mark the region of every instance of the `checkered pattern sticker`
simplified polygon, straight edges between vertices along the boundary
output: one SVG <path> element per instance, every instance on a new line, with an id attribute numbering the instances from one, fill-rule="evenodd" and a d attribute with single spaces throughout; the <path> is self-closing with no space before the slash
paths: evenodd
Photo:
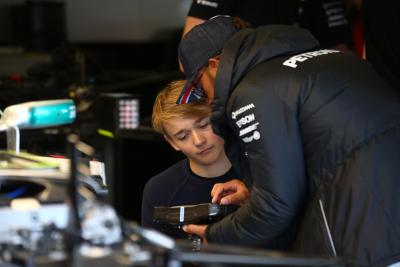
<path id="1" fill-rule="evenodd" d="M 119 128 L 122 129 L 135 129 L 139 127 L 139 103 L 138 99 L 121 99 L 123 100 L 119 100 L 118 104 L 119 116 Z"/>

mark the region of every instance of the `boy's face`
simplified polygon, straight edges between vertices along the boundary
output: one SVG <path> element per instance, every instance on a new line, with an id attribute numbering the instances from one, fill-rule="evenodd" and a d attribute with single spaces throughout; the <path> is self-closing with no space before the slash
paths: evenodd
<path id="1" fill-rule="evenodd" d="M 224 157 L 224 140 L 213 132 L 210 122 L 210 119 L 207 115 L 206 117 L 190 118 L 174 118 L 163 124 L 166 133 L 165 137 L 170 144 L 178 151 L 180 151 L 188 157 L 190 161 L 202 166 L 213 164 Z"/>

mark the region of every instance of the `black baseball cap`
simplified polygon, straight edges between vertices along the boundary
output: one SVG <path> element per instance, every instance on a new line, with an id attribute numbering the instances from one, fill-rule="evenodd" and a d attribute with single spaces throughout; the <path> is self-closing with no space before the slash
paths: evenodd
<path id="1" fill-rule="evenodd" d="M 205 22 L 194 27 L 184 36 L 180 43 L 178 50 L 178 55 L 184 71 L 187 81 L 177 101 L 177 104 L 182 104 L 194 102 L 205 95 L 201 93 L 201 88 L 195 88 L 193 81 L 195 80 L 200 69 L 207 65 L 209 59 L 220 54 L 226 43 L 238 30 L 233 23 L 233 17 L 225 15 L 219 15 L 210 19 Z"/>

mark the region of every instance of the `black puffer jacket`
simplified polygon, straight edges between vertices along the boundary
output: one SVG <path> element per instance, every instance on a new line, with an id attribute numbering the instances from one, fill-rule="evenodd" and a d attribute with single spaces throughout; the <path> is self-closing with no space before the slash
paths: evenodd
<path id="1" fill-rule="evenodd" d="M 250 200 L 234 214 L 207 228 L 207 238 L 212 242 L 245 245 L 260 245 L 273 240 L 287 231 L 297 218 L 301 218 L 300 229 L 294 243 L 295 251 L 312 255 L 338 255 L 344 257 L 350 266 L 384 266 L 400 260 L 400 101 L 388 86 L 378 78 L 369 65 L 351 55 L 332 50 L 311 51 L 319 45 L 307 31 L 289 26 L 267 26 L 243 30 L 235 34 L 223 50 L 217 76 L 212 120 L 215 131 L 227 138 L 230 145 L 232 137 L 239 141 L 253 185 Z"/>

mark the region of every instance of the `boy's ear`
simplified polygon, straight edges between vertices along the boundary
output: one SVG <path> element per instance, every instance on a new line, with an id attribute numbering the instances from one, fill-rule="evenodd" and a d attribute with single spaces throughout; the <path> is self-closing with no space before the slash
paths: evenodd
<path id="1" fill-rule="evenodd" d="M 180 150 L 176 145 L 174 142 L 168 135 L 165 134 L 163 135 L 165 139 L 176 151 L 180 151 Z"/>

